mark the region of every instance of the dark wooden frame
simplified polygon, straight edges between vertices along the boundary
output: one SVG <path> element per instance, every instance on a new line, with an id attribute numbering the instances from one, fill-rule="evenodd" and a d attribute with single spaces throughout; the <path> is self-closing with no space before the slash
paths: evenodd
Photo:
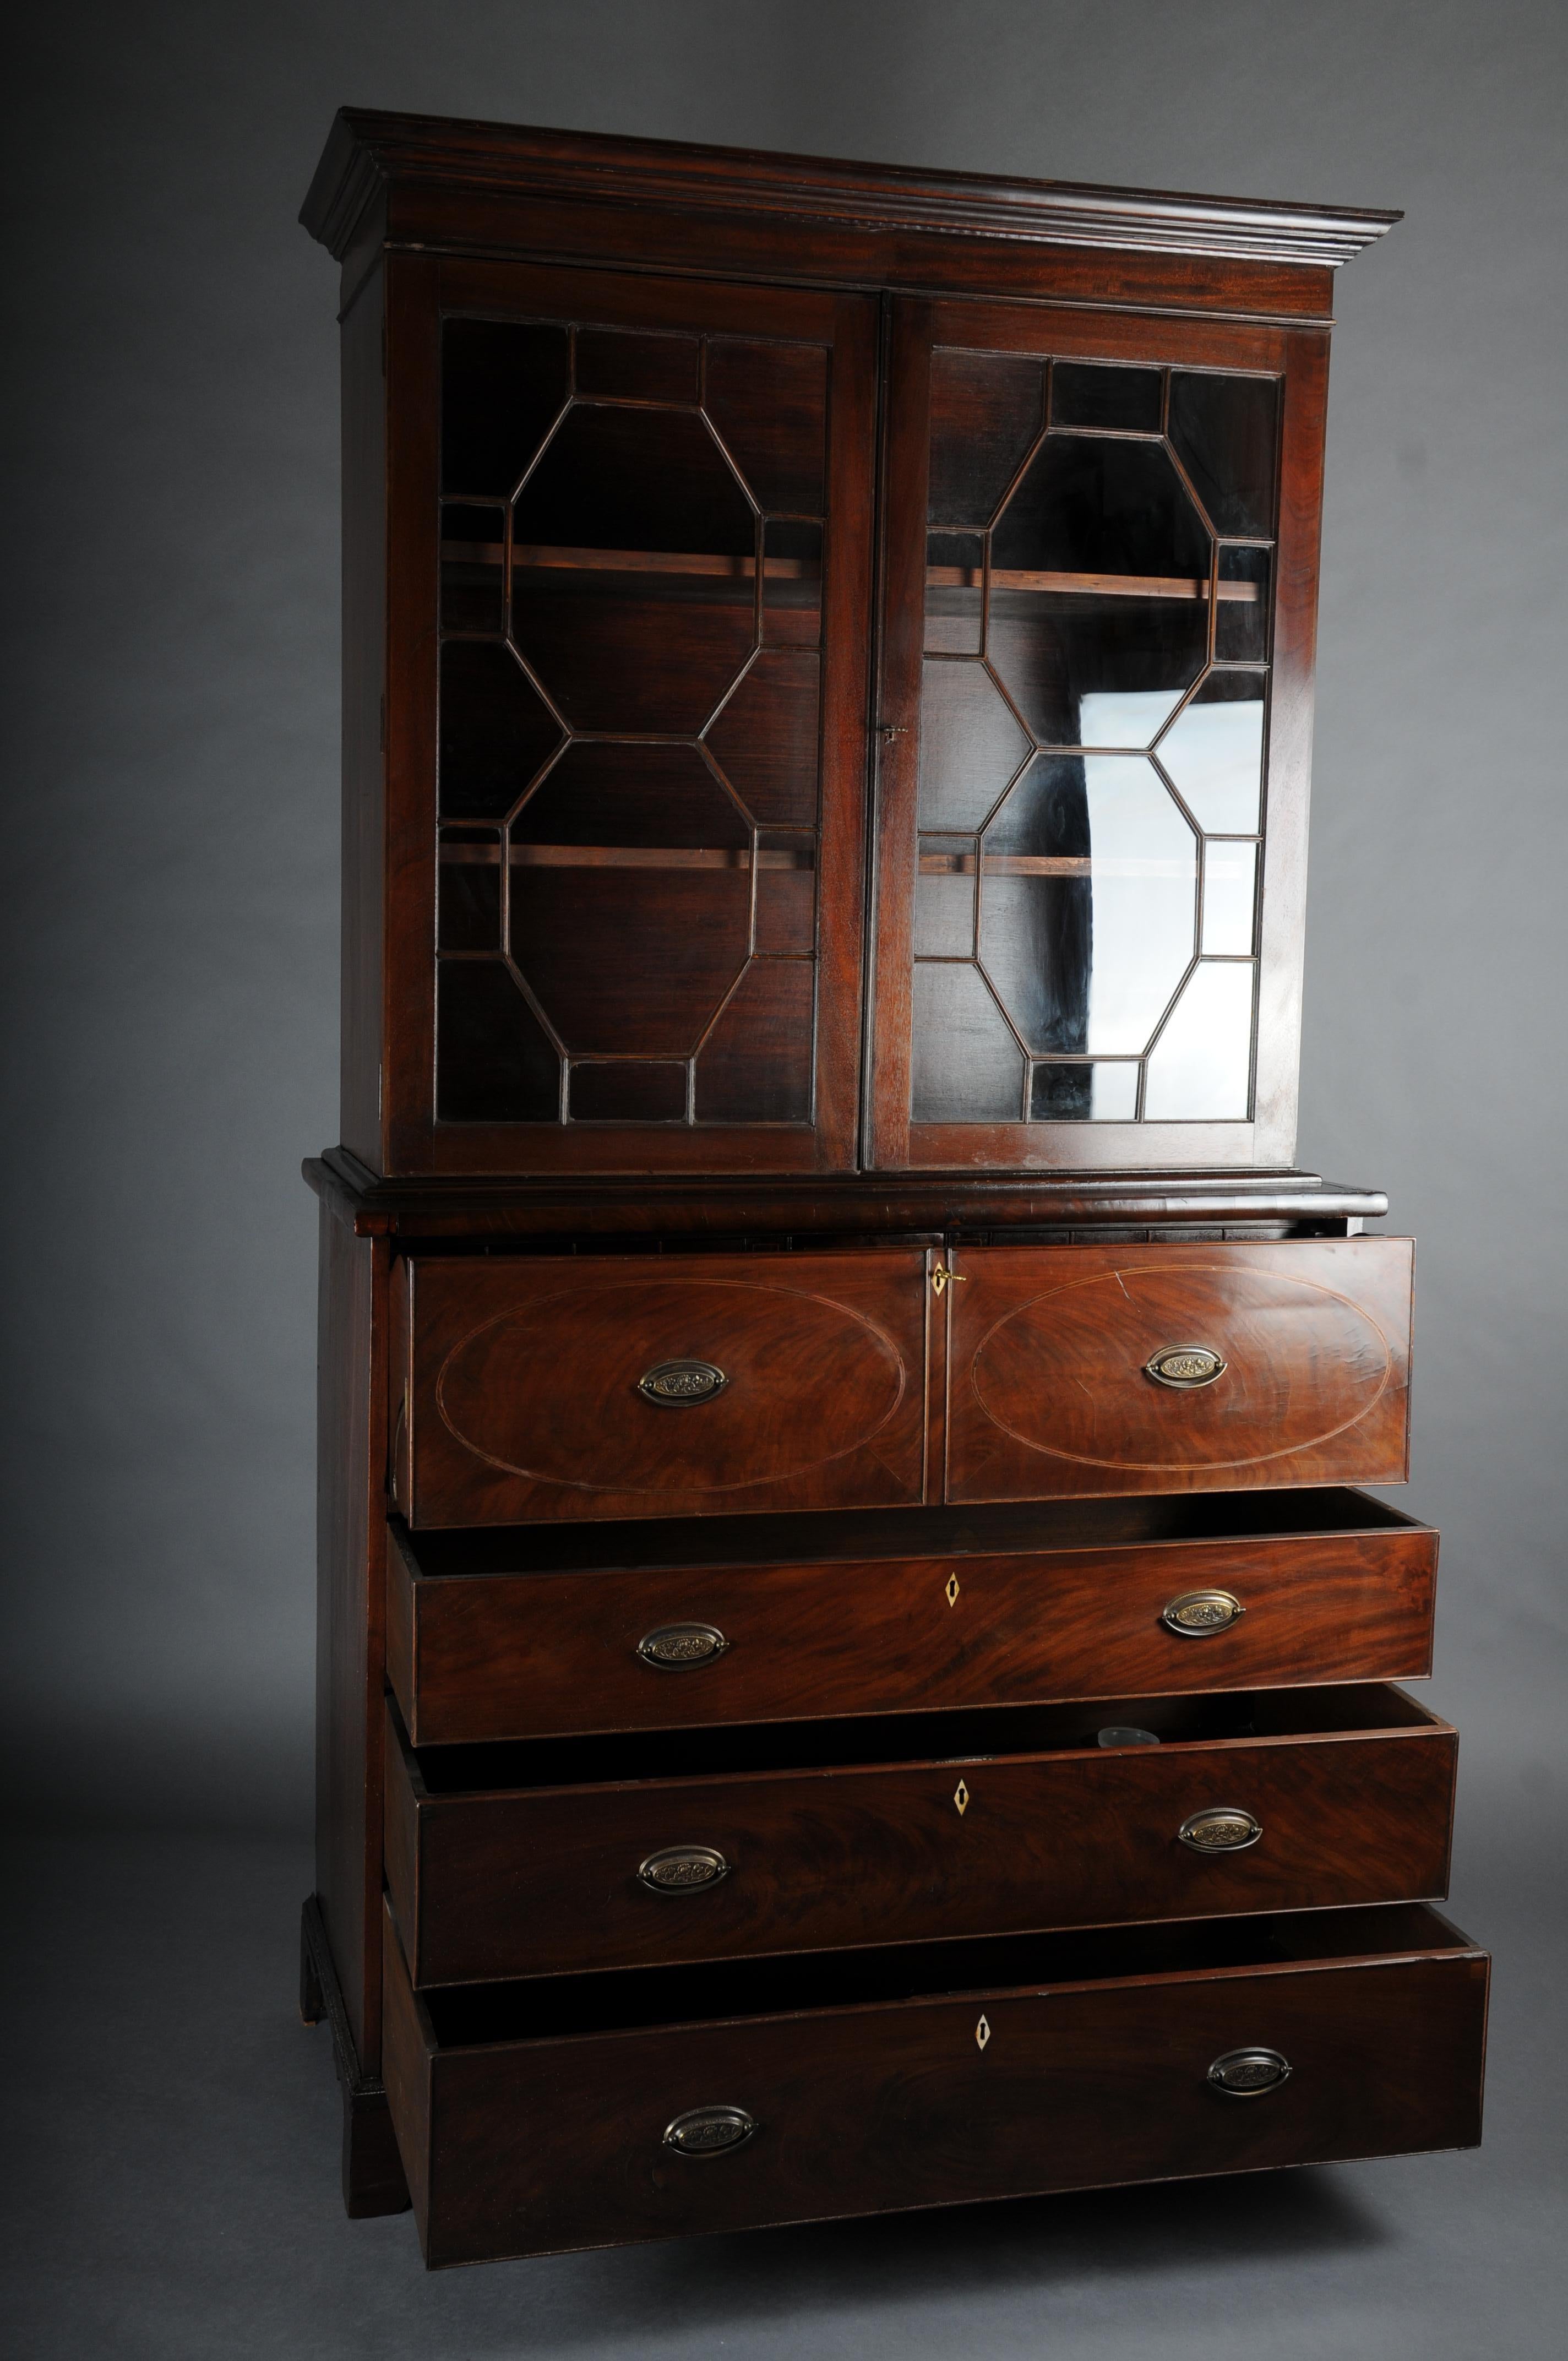
<path id="1" fill-rule="evenodd" d="M 868 1162 L 878 1168 L 1025 1170 L 1255 1165 L 1284 1162 L 1294 1149 L 1296 1130 L 1319 543 L 1327 375 L 1327 331 L 1129 316 L 1060 306 L 905 301 L 894 304 L 883 471 L 883 617 L 879 703 L 880 742 L 875 826 L 877 855 L 872 1051 L 867 1081 Z M 1214 1123 L 913 1123 L 910 1114 L 912 924 L 917 839 L 916 811 L 925 597 L 930 356 L 938 346 L 1212 368 L 1271 377 L 1282 383 L 1279 498 L 1266 781 L 1254 1119 Z"/>
<path id="2" fill-rule="evenodd" d="M 874 417 L 874 309 L 862 298 L 505 263 L 444 259 L 422 254 L 390 257 L 386 276 L 387 568 L 385 862 L 364 864 L 355 933 L 386 944 L 385 972 L 364 965 L 345 1024 L 345 1141 L 372 1166 L 394 1174 L 781 1171 L 853 1169 L 858 1119 L 864 849 L 867 634 L 872 555 L 869 503 Z M 810 1124 L 625 1127 L 436 1122 L 434 1111 L 438 393 L 440 322 L 446 316 L 571 317 L 584 311 L 612 324 L 822 341 L 832 353 L 824 609 L 821 804 L 815 1111 Z M 356 611 L 347 623 L 351 642 L 374 620 Z M 376 530 L 368 517 L 350 523 L 350 534 Z M 361 558 L 353 580 L 370 576 L 374 559 Z"/>

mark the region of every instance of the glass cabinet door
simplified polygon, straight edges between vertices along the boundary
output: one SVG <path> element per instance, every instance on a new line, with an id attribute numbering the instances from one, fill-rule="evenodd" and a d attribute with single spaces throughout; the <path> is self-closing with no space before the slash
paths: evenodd
<path id="1" fill-rule="evenodd" d="M 1001 306 L 901 305 L 890 381 L 884 664 L 882 682 L 873 1145 L 876 1162 L 936 1166 L 1230 1164 L 1288 1159 L 1293 1137 L 1307 698 L 1321 427 L 1321 352 L 1313 338 Z"/>
<path id="2" fill-rule="evenodd" d="M 424 1114 L 437 1169 L 488 1170 L 817 1169 L 853 1163 L 857 1097 L 872 385 L 870 308 L 865 302 L 495 266 L 445 264 L 431 334 L 439 384 L 438 480 L 426 480 L 432 598 L 440 599 L 428 824 L 433 907 L 433 1019 Z"/>

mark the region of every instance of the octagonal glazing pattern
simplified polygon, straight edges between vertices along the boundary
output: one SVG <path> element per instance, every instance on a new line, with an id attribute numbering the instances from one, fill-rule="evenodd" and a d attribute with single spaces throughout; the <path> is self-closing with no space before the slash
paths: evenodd
<path id="1" fill-rule="evenodd" d="M 443 1122 L 808 1124 L 814 1098 L 822 583 L 827 473 L 828 353 L 817 345 L 565 323 L 447 320 L 443 335 L 436 1117 Z"/>
<path id="2" fill-rule="evenodd" d="M 922 688 L 912 1114 L 916 1121 L 1236 1121 L 1250 1115 L 1277 480 L 1277 384 L 1270 378 L 1007 354 L 938 352 L 933 357 L 924 674 Z M 920 1027 L 949 1027 L 950 1040 L 921 1041 Z"/>

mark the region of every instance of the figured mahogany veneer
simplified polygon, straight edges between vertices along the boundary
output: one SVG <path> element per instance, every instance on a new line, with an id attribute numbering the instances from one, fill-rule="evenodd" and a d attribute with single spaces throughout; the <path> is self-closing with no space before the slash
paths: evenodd
<path id="1" fill-rule="evenodd" d="M 413 1525 L 711 1510 L 919 1502 L 925 1484 L 927 1254 L 894 1250 L 838 1256 L 715 1257 L 694 1259 L 411 1259 L 402 1265 L 400 1327 L 408 1341 L 394 1476 L 398 1504 Z M 718 1371 L 724 1382 L 711 1399 L 652 1400 L 639 1388 L 651 1373 L 690 1361 Z"/>
<path id="2" fill-rule="evenodd" d="M 1096 2185 L 1245 2170 L 1477 2143 L 1488 1980 L 1487 1958 L 1432 1910 L 1409 1905 L 1074 1937 L 1036 1937 L 696 1970 L 652 1971 L 420 1997 L 411 1990 L 395 1923 L 388 1916 L 385 1950 L 388 2093 L 428 2262 L 434 2265 Z M 672 2150 L 665 2130 L 693 2110 L 723 2108 L 750 2116 L 756 2130 L 731 2149 L 693 2157 Z M 1256 2046 L 1287 2061 L 1289 2079 L 1245 2100 L 1222 2094 L 1208 2079 L 1217 2059 Z"/>
<path id="3" fill-rule="evenodd" d="M 1453 1730 L 1393 1688 L 1342 1688 L 837 1723 L 688 1736 L 413 1752 L 389 1708 L 386 1845 L 389 1894 L 416 1986 L 427 1986 L 1080 1926 L 1438 1898 L 1446 1893 L 1456 1741 Z M 1246 1813 L 1262 1833 L 1237 1850 L 1203 1850 L 1180 1831 L 1218 1806 Z M 1098 1730 L 1131 1724 L 1157 1733 L 1160 1744 L 1099 1745 Z"/>
<path id="4" fill-rule="evenodd" d="M 400 1266 L 396 1499 L 412 1525 L 821 1506 L 870 1507 L 945 1496 L 939 1463 L 925 1469 L 926 1427 L 943 1412 L 938 1358 L 927 1400 L 927 1307 L 937 1259 L 916 1252 L 866 1251 L 830 1257 L 483 1260 L 411 1257 Z M 1406 1467 L 1411 1251 L 1409 1241 L 1319 1241 L 1250 1246 L 981 1248 L 953 1257 L 948 1315 L 945 1498 L 957 1501 L 1277 1484 L 1402 1480 Z M 1214 1382 L 1171 1389 L 1150 1377 L 1151 1358 L 1189 1345 L 1206 1348 L 1224 1365 Z M 712 1398 L 654 1401 L 641 1387 L 648 1374 L 684 1361 L 718 1373 Z"/>
<path id="5" fill-rule="evenodd" d="M 394 1523 L 388 1560 L 387 1673 L 416 1745 L 1048 1702 L 1105 1694 L 1148 1695 L 1423 1676 L 1430 1672 L 1437 1535 L 1383 1503 L 1351 1491 L 1091 1501 L 1027 1509 L 940 1510 L 615 1526 L 410 1533 Z M 721 1633 L 723 1652 L 664 1671 L 638 1653 L 647 1634 L 689 1623 Z M 1234 1596 L 1245 1612 L 1227 1627 L 1182 1635 L 1160 1620 L 1172 1601 L 1212 1587 Z"/>
<path id="6" fill-rule="evenodd" d="M 1299 1483 L 1403 1481 L 1408 1472 L 1408 1404 L 1413 1245 L 1403 1238 L 1215 1246 L 988 1248 L 955 1258 L 963 1281 L 951 1287 L 946 1497 L 956 1501 Z M 1148 1369 L 1158 1355 L 1196 1346 L 1223 1361 L 1219 1376 L 1190 1387 L 1159 1384 Z"/>

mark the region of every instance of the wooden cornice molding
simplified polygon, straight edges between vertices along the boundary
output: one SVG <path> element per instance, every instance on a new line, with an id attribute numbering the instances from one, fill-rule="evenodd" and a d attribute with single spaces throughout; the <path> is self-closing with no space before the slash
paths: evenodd
<path id="1" fill-rule="evenodd" d="M 300 216 L 309 232 L 342 260 L 368 203 L 398 182 L 498 193 L 789 218 L 880 231 L 897 231 L 1338 268 L 1403 217 L 1397 212 L 1222 198 L 831 160 L 739 149 L 345 108 L 336 116 Z"/>

